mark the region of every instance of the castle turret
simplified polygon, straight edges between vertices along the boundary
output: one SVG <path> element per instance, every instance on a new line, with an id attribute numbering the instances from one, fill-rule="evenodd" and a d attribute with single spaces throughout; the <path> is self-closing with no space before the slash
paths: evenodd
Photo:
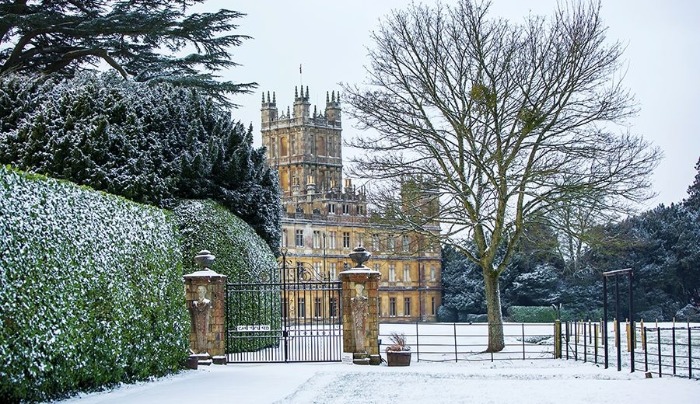
<path id="1" fill-rule="evenodd" d="M 263 91 L 262 99 L 261 112 L 261 123 L 263 128 L 269 127 L 270 124 L 277 119 L 278 115 L 277 105 L 276 107 L 275 93 L 273 92 L 271 101 L 270 96 L 269 90 L 266 95 Z"/>
<path id="2" fill-rule="evenodd" d="M 341 122 L 340 94 L 339 92 L 336 97 L 335 91 L 332 91 L 330 99 L 328 93 L 326 95 L 326 107 L 325 111 L 327 120 L 329 124 L 340 126 Z"/>
<path id="3" fill-rule="evenodd" d="M 310 109 L 309 94 L 308 85 L 306 88 L 306 94 L 304 91 L 304 86 L 301 87 L 301 93 L 299 94 L 295 85 L 294 117 L 298 122 L 302 122 L 309 117 Z"/>

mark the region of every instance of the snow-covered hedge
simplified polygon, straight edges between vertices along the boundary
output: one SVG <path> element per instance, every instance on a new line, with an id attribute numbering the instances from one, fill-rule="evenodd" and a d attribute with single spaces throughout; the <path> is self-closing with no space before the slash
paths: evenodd
<path id="1" fill-rule="evenodd" d="M 176 371 L 184 361 L 188 344 L 189 320 L 184 302 L 180 248 L 173 219 L 164 211 L 67 183 L 12 171 L 0 166 L 0 380 L 0 402 L 44 400 L 78 390 L 87 390 L 124 381 L 141 379 Z"/>
<path id="2" fill-rule="evenodd" d="M 264 149 L 252 147 L 252 126 L 248 130 L 202 91 L 155 82 L 148 83 L 126 80 L 114 73 L 83 72 L 74 77 L 11 75 L 0 76 L 0 164 L 10 164 L 17 168 L 71 181 L 136 201 L 170 209 L 180 198 L 216 200 L 252 226 L 274 251 L 278 250 L 281 235 L 279 183 L 276 172 L 267 163 Z"/>
<path id="3" fill-rule="evenodd" d="M 248 224 L 231 213 L 224 207 L 213 201 L 184 200 L 174 210 L 180 230 L 182 242 L 183 267 L 185 273 L 198 270 L 193 260 L 194 256 L 203 249 L 209 250 L 216 258 L 212 269 L 227 276 L 229 283 L 244 283 L 275 282 L 279 277 L 276 259 L 269 247 Z M 263 293 L 249 293 L 237 296 L 235 303 L 239 309 L 228 311 L 233 324 L 268 324 L 276 326 L 280 323 L 280 293 L 270 289 Z M 252 338 L 245 350 L 257 350 L 278 342 Z"/>

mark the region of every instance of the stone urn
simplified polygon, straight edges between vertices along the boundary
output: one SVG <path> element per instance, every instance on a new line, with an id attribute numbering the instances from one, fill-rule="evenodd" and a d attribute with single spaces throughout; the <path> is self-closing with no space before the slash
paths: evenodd
<path id="1" fill-rule="evenodd" d="M 201 250 L 194 258 L 195 263 L 203 270 L 209 270 L 215 259 L 215 256 L 211 254 L 208 250 Z"/>
<path id="2" fill-rule="evenodd" d="M 355 268 L 364 268 L 364 263 L 370 259 L 371 255 L 363 246 L 359 246 L 352 250 L 354 251 L 348 255 L 356 264 Z"/>

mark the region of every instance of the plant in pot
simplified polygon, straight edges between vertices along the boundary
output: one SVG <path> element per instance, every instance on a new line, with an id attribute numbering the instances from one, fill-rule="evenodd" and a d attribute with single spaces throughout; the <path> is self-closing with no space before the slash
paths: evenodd
<path id="1" fill-rule="evenodd" d="M 406 343 L 406 339 L 405 334 L 394 332 L 390 334 L 391 345 L 387 346 L 385 350 L 387 357 L 387 366 L 410 366 L 411 356 L 410 347 Z"/>

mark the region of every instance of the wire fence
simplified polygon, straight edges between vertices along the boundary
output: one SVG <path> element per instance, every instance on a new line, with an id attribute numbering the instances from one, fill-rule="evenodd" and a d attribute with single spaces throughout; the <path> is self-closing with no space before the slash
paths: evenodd
<path id="1" fill-rule="evenodd" d="M 542 359 L 554 359 L 554 323 L 505 323 L 503 328 L 505 345 L 504 349 L 499 352 L 487 352 L 488 342 L 488 323 L 415 323 L 407 324 L 380 323 L 380 351 L 385 347 L 391 344 L 391 334 L 395 332 L 400 334 L 404 334 L 412 353 L 412 359 L 416 361 L 435 362 L 484 361 Z"/>
<path id="2" fill-rule="evenodd" d="M 557 357 L 601 364 L 605 367 L 615 366 L 618 370 L 627 369 L 631 371 L 640 370 L 646 372 L 648 377 L 678 376 L 693 379 L 700 379 L 700 325 L 693 323 L 663 323 L 648 327 L 643 323 L 620 323 L 619 332 L 616 322 L 608 322 L 607 331 L 603 322 L 580 321 L 560 323 L 561 333 L 555 336 L 555 340 L 560 340 L 561 351 L 557 352 Z"/>

